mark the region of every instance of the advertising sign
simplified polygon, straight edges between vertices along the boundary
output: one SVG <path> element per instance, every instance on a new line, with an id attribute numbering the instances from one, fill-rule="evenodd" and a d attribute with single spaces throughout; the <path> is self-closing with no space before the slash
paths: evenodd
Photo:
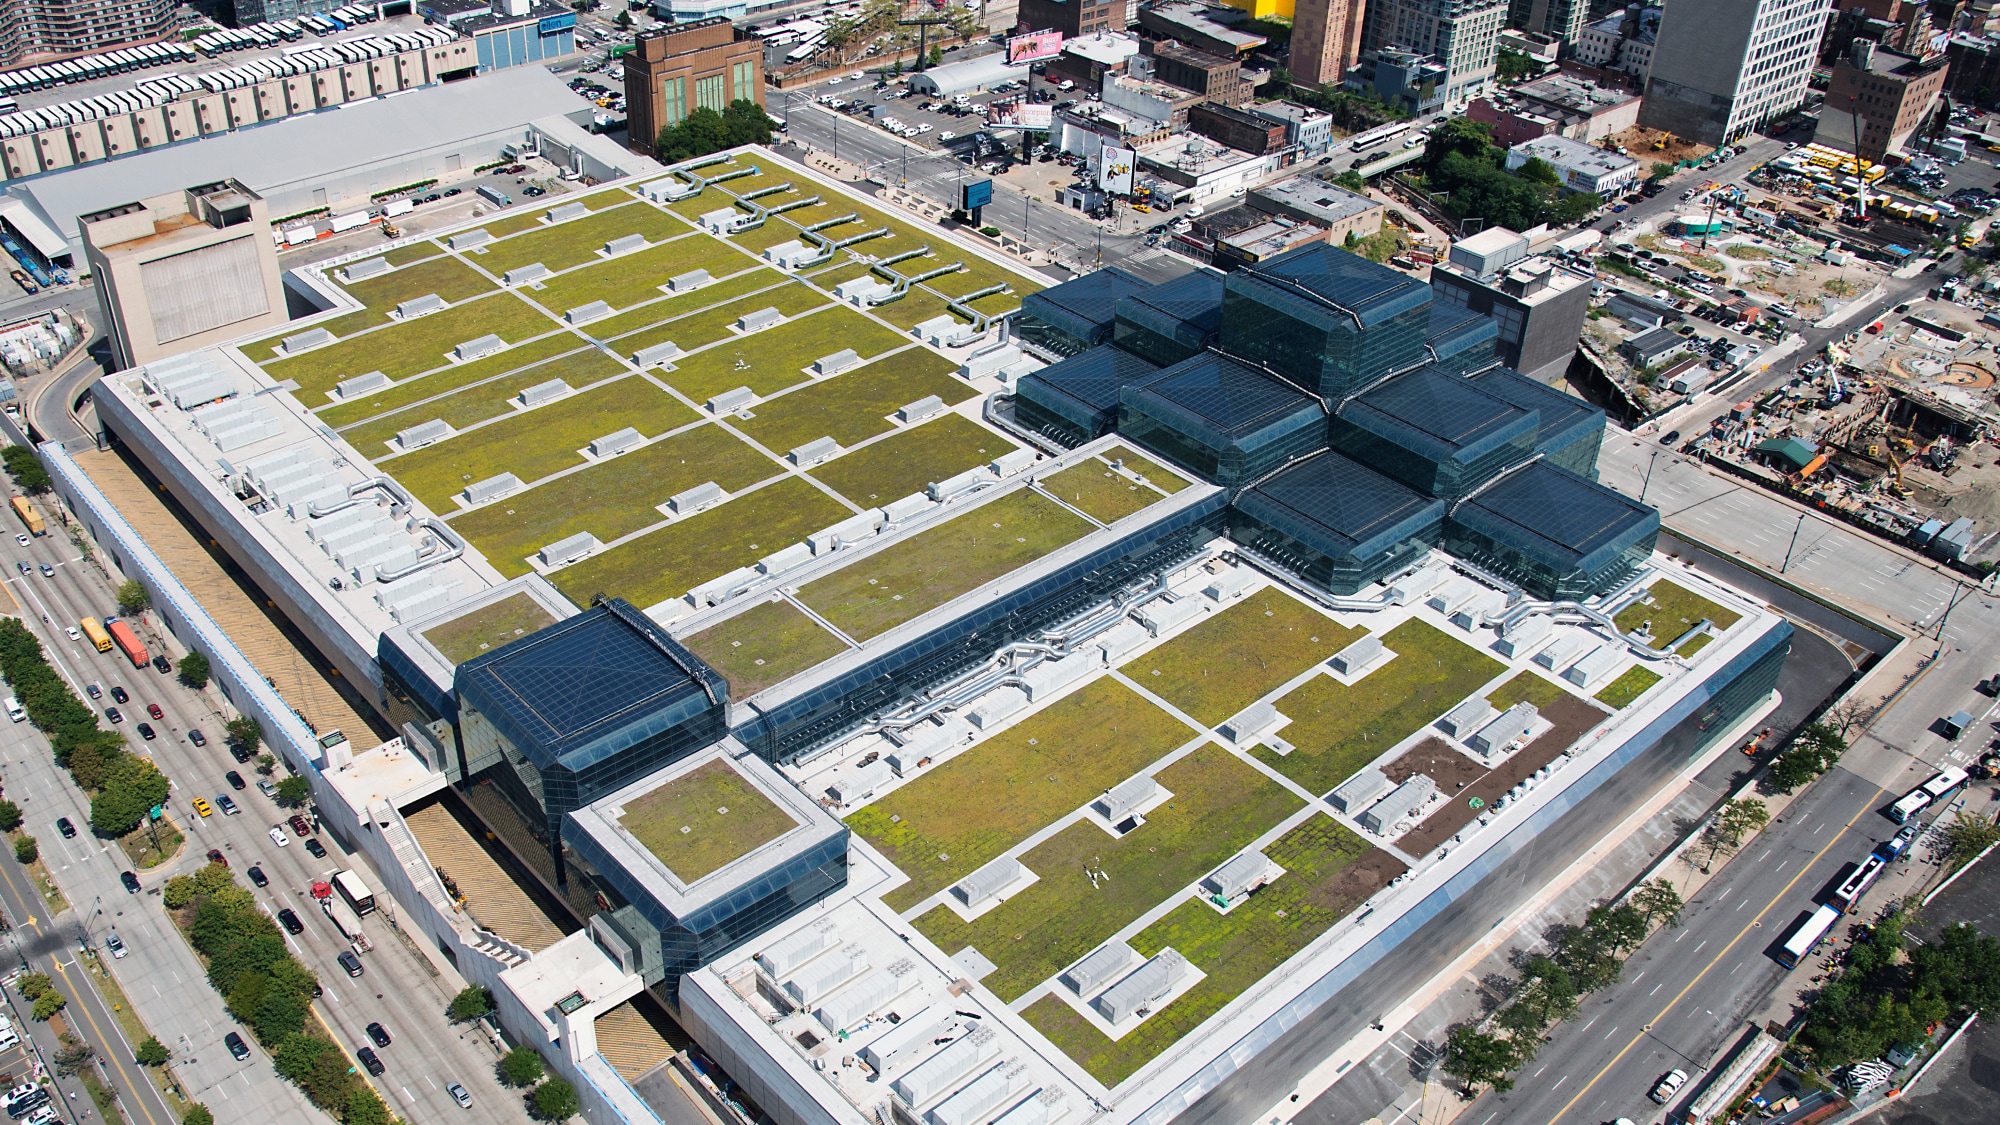
<path id="1" fill-rule="evenodd" d="M 549 16 L 541 18 L 538 23 L 538 33 L 542 36 L 547 36 L 577 26 L 577 17 L 575 13 L 565 13 L 559 15 Z"/>
<path id="2" fill-rule="evenodd" d="M 1050 30 L 1027 33 L 1010 37 L 1006 42 L 1006 57 L 1009 65 L 1022 64 L 1055 56 L 1060 53 L 1064 37 L 1061 31 Z"/>
<path id="3" fill-rule="evenodd" d="M 1098 186 L 1103 190 L 1115 195 L 1128 195 L 1132 192 L 1136 154 L 1134 150 L 1106 145 L 1102 148 L 1099 157 Z"/>
<path id="4" fill-rule="evenodd" d="M 988 129 L 1006 129 L 1036 131 L 1047 131 L 1051 129 L 1053 106 L 1047 104 L 1017 103 L 988 105 Z"/>
<path id="5" fill-rule="evenodd" d="M 986 178 L 963 183 L 962 191 L 961 210 L 971 211 L 990 204 L 993 196 L 992 179 Z"/>

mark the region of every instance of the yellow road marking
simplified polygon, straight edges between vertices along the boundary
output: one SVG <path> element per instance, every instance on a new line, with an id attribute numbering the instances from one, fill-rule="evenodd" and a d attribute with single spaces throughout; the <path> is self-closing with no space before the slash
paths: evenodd
<path id="1" fill-rule="evenodd" d="M 1655 1017 L 1648 1021 L 1639 1033 L 1584 1085 L 1550 1120 L 1549 1125 L 1554 1125 L 1565 1115 L 1636 1046 L 1650 1035 L 1652 1030 L 1690 991 L 1754 929 L 1759 928 L 1762 918 L 1783 899 L 1806 873 L 1838 843 L 1860 818 L 1871 810 L 1877 800 L 1887 792 L 1878 787 L 1842 828 L 1752 919 L 1682 990 L 1671 998 Z"/>

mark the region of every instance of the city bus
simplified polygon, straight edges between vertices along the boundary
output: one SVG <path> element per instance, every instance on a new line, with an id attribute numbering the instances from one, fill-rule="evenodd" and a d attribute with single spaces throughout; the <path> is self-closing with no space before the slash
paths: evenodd
<path id="1" fill-rule="evenodd" d="M 1803 923 L 1796 929 L 1777 954 L 1778 961 L 1787 968 L 1796 968 L 1799 963 L 1810 955 L 1824 939 L 1841 916 L 1841 911 L 1830 905 L 1822 905 Z"/>
<path id="2" fill-rule="evenodd" d="M 1858 866 L 1835 890 L 1830 897 L 1829 904 L 1844 913 L 1854 908 L 1887 866 L 1887 859 L 1878 852 L 1872 852 Z"/>
<path id="3" fill-rule="evenodd" d="M 1911 791 L 1889 808 L 1889 815 L 1897 824 L 1906 823 L 1930 806 L 1944 801 L 1969 779 L 1969 773 L 1962 768 L 1950 767 L 1939 772 L 1919 787 Z"/>
<path id="4" fill-rule="evenodd" d="M 99 652 L 109 652 L 113 646 L 113 641 L 109 633 L 95 618 L 85 617 L 80 621 L 79 626 L 85 635 L 93 644 Z"/>

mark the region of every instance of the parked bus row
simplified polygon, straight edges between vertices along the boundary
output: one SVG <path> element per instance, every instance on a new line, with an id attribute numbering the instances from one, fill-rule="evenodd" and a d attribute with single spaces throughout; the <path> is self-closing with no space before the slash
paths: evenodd
<path id="1" fill-rule="evenodd" d="M 194 62 L 199 56 L 192 47 L 176 43 L 157 43 L 106 52 L 74 59 L 0 72 L 0 95 L 11 96 L 71 83 L 89 81 L 141 69 Z"/>

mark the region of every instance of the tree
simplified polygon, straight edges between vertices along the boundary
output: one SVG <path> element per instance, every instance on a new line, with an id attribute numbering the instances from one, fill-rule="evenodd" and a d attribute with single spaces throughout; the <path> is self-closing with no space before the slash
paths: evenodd
<path id="1" fill-rule="evenodd" d="M 1766 779 L 1770 787 L 1778 792 L 1789 793 L 1817 778 L 1836 763 L 1846 748 L 1846 739 L 1837 727 L 1823 721 L 1810 724 L 1800 729 L 1789 748 L 1774 760 Z"/>
<path id="2" fill-rule="evenodd" d="M 1586 925 L 1595 930 L 1615 954 L 1632 950 L 1645 939 L 1649 923 L 1643 910 L 1629 903 L 1616 906 L 1594 908 L 1587 916 Z"/>
<path id="3" fill-rule="evenodd" d="M 150 607 L 150 593 L 142 583 L 135 579 L 131 579 L 121 584 L 117 592 L 118 605 L 121 615 L 137 615 Z"/>
<path id="4" fill-rule="evenodd" d="M 1657 181 L 1663 181 L 1672 175 L 1678 170 L 1676 165 L 1670 162 L 1654 162 L 1651 166 L 1649 179 Z"/>
<path id="5" fill-rule="evenodd" d="M 1463 1083 L 1462 1095 L 1469 1100 L 1478 1086 L 1488 1085 L 1503 1093 L 1513 1087 L 1512 1080 L 1507 1077 L 1507 1070 L 1513 1065 L 1515 1054 L 1511 1045 L 1501 1037 L 1482 1032 L 1470 1026 L 1452 1028 L 1448 1038 L 1442 1070 Z"/>
<path id="6" fill-rule="evenodd" d="M 121 836 L 139 826 L 153 808 L 164 803 L 170 793 L 170 783 L 150 762 L 132 755 L 124 755 L 107 770 L 103 788 L 93 797 L 91 804 L 91 826 L 100 834 L 109 837 Z"/>
<path id="7" fill-rule="evenodd" d="M 629 31 L 633 25 L 633 20 L 629 11 L 621 11 L 614 22 L 619 29 Z"/>
<path id="8" fill-rule="evenodd" d="M 154 1037 L 149 1036 L 138 1045 L 135 1052 L 135 1061 L 141 1065 L 158 1067 L 165 1064 L 170 1058 L 168 1050 Z"/>
<path id="9" fill-rule="evenodd" d="M 494 998 L 490 990 L 476 986 L 468 986 L 455 996 L 448 1008 L 448 1018 L 453 1022 L 466 1022 L 491 1013 L 495 1008 Z"/>
<path id="10" fill-rule="evenodd" d="M 279 780 L 276 786 L 279 802 L 287 806 L 302 807 L 311 797 L 310 783 L 302 776 L 293 775 Z"/>
<path id="11" fill-rule="evenodd" d="M 18 805 L 11 801 L 0 801 L 0 831 L 12 831 L 21 825 L 23 817 Z"/>
<path id="12" fill-rule="evenodd" d="M 267 775 L 274 771 L 276 764 L 276 757 L 269 753 L 258 754 L 255 760 L 257 771 Z"/>
<path id="13" fill-rule="evenodd" d="M 1422 165 L 1427 172 L 1435 170 L 1450 155 L 1489 160 L 1493 148 L 1491 126 L 1462 116 L 1449 118 L 1432 131 L 1426 143 Z"/>
<path id="14" fill-rule="evenodd" d="M 24 998 L 33 1001 L 53 987 L 52 979 L 45 973 L 27 973 L 18 978 L 15 987 Z"/>
<path id="15" fill-rule="evenodd" d="M 1524 53 L 1503 49 L 1497 52 L 1496 68 L 1498 81 L 1509 83 L 1541 74 L 1542 67 L 1539 62 Z"/>
<path id="16" fill-rule="evenodd" d="M 31 1011 L 31 1018 L 39 1022 L 45 1022 L 65 1007 L 67 1003 L 66 998 L 58 991 L 52 988 L 35 997 Z"/>
<path id="17" fill-rule="evenodd" d="M 926 62 L 927 66 L 934 67 L 942 64 L 943 60 L 943 50 L 941 46 L 933 45 L 929 51 Z"/>
<path id="18" fill-rule="evenodd" d="M 358 1087 L 349 1094 L 343 1117 L 344 1125 L 391 1125 L 393 1119 L 381 1098 L 372 1090 Z"/>
<path id="19" fill-rule="evenodd" d="M 1560 174 L 1548 161 L 1538 157 L 1531 157 L 1516 170 L 1516 174 L 1523 179 L 1533 182 L 1554 186 L 1560 186 L 1562 182 Z"/>
<path id="20" fill-rule="evenodd" d="M 721 114 L 708 106 L 699 106 L 679 122 L 662 130 L 656 138 L 656 158 L 665 163 L 677 163 L 730 148 L 728 126 Z"/>
<path id="21" fill-rule="evenodd" d="M 171 910 L 178 910 L 194 900 L 197 892 L 196 879 L 191 875 L 178 875 L 169 879 L 162 889 L 163 906 Z"/>
<path id="22" fill-rule="evenodd" d="M 0 462 L 22 492 L 31 495 L 46 492 L 52 485 L 52 480 L 34 452 L 23 446 L 8 446 L 0 455 Z"/>
<path id="23" fill-rule="evenodd" d="M 566 1121 L 580 1112 L 580 1101 L 572 1084 L 562 1078 L 553 1078 L 535 1089 L 530 1099 L 530 1113 L 536 1119 L 548 1122 Z"/>
<path id="24" fill-rule="evenodd" d="M 95 1057 L 95 1048 L 72 1033 L 64 1032 L 59 1037 L 59 1047 L 52 1059 L 57 1076 L 64 1077 L 75 1075 Z"/>
<path id="25" fill-rule="evenodd" d="M 38 844 L 33 836 L 22 836 L 15 841 L 15 854 L 18 862 L 24 865 L 33 863 L 38 858 Z"/>
<path id="26" fill-rule="evenodd" d="M 1944 856 L 1947 868 L 1954 870 L 1970 862 L 1987 848 L 2000 841 L 2000 824 L 1961 809 L 1943 830 L 1945 841 Z"/>
<path id="27" fill-rule="evenodd" d="M 1333 181 L 1336 185 L 1359 194 L 1367 194 L 1367 179 L 1352 169 L 1343 172 Z"/>
<path id="28" fill-rule="evenodd" d="M 196 1103 L 191 1105 L 183 1116 L 181 1125 L 214 1125 L 214 1118 L 211 1111 L 204 1105 Z"/>
<path id="29" fill-rule="evenodd" d="M 508 1052 L 500 1061 L 499 1072 L 501 1079 L 506 1085 L 519 1088 L 531 1086 L 542 1078 L 544 1071 L 544 1059 L 533 1049 L 526 1046 L 519 1046 Z"/>
<path id="30" fill-rule="evenodd" d="M 1717 813 L 1702 836 L 1702 842 L 1708 849 L 1708 858 L 1704 870 L 1721 854 L 1734 852 L 1748 836 L 1762 830 L 1770 820 L 1769 808 L 1761 801 L 1753 798 L 1741 798 L 1726 803 Z"/>
<path id="31" fill-rule="evenodd" d="M 1834 729 L 1843 741 L 1849 739 L 1871 716 L 1871 711 L 1861 700 L 1850 696 L 1827 710 L 1822 721 Z"/>
<path id="32" fill-rule="evenodd" d="M 177 668 L 180 681 L 186 686 L 195 690 L 200 690 L 205 687 L 210 677 L 210 665 L 207 657 L 198 652 L 190 652 L 178 662 Z"/>
<path id="33" fill-rule="evenodd" d="M 263 741 L 263 732 L 260 723 L 253 717 L 245 715 L 230 720 L 225 727 L 225 733 L 228 741 L 248 752 L 254 752 Z"/>
<path id="34" fill-rule="evenodd" d="M 1627 901 L 1641 911 L 1649 925 L 1657 919 L 1665 926 L 1678 926 L 1685 903 L 1670 881 L 1664 878 L 1656 878 L 1643 883 L 1632 892 Z"/>

